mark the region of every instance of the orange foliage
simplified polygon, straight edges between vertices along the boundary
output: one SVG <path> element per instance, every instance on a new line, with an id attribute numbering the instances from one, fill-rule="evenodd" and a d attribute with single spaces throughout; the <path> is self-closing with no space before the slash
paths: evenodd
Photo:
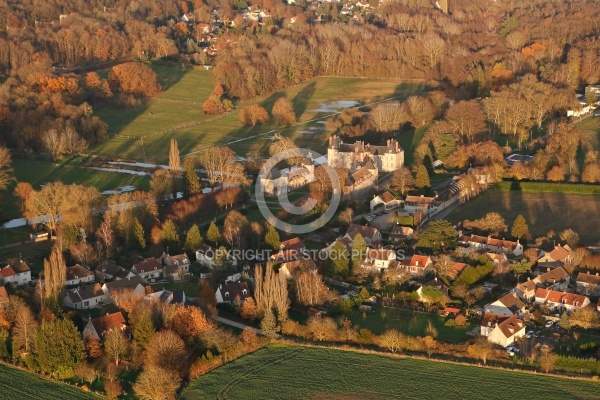
<path id="1" fill-rule="evenodd" d="M 212 328 L 211 324 L 208 320 L 203 312 L 198 308 L 193 306 L 187 307 L 178 307 L 175 311 L 171 319 L 171 328 L 188 343 L 197 339 L 198 336 Z"/>

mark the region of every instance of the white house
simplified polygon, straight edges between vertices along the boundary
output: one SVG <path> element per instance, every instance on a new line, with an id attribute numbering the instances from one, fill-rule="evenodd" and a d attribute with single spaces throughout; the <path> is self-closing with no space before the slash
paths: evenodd
<path id="1" fill-rule="evenodd" d="M 378 206 L 383 205 L 384 210 L 389 210 L 402 204 L 402 201 L 398 199 L 388 191 L 387 191 L 379 195 L 375 195 L 373 199 L 370 202 L 370 209 L 373 210 Z"/>
<path id="2" fill-rule="evenodd" d="M 522 255 L 524 250 L 523 245 L 518 242 L 511 241 L 503 239 L 495 239 L 490 236 L 486 237 L 475 235 L 468 236 L 464 235 L 460 235 L 459 239 L 459 243 L 475 249 L 486 249 L 491 252 L 496 253 L 502 253 L 507 254 L 511 253 L 517 256 Z"/>
<path id="3" fill-rule="evenodd" d="M 395 225 L 391 230 L 388 236 L 391 241 L 397 243 L 412 238 L 414 232 L 413 228 L 405 226 Z"/>
<path id="4" fill-rule="evenodd" d="M 547 263 L 556 263 L 556 262 L 572 264 L 574 252 L 572 248 L 568 245 L 563 246 L 559 244 L 550 252 L 544 253 L 538 260 L 538 264 Z"/>
<path id="5" fill-rule="evenodd" d="M 418 211 L 428 214 L 435 211 L 437 207 L 436 199 L 433 197 L 425 197 L 424 195 L 418 196 L 414 196 L 410 195 L 412 196 L 407 196 L 404 202 L 404 209 L 409 213 L 413 214 Z"/>
<path id="6" fill-rule="evenodd" d="M 161 277 L 163 272 L 163 267 L 161 263 L 154 257 L 150 257 L 139 263 L 133 265 L 132 269 L 130 270 L 140 277 L 144 282 L 151 281 Z"/>
<path id="7" fill-rule="evenodd" d="M 554 290 L 561 291 L 566 290 L 570 282 L 570 275 L 561 267 L 559 267 L 554 269 L 550 269 L 545 273 L 539 275 L 534 278 L 533 281 L 536 285 L 536 286 Z"/>
<path id="8" fill-rule="evenodd" d="M 86 325 L 82 333 L 84 340 L 91 337 L 97 340 L 101 340 L 107 332 L 113 329 L 118 329 L 124 332 L 127 330 L 127 324 L 122 313 L 120 311 L 115 313 L 105 315 L 101 317 L 90 319 Z"/>
<path id="9" fill-rule="evenodd" d="M 237 283 L 220 285 L 215 293 L 216 303 L 225 303 L 237 305 L 241 305 L 247 299 L 251 297 L 251 295 L 246 282 L 239 282 Z"/>
<path id="10" fill-rule="evenodd" d="M 508 316 L 495 314 L 491 313 L 484 313 L 482 321 L 480 327 L 480 335 L 486 337 L 488 336 L 497 325 L 509 318 Z"/>
<path id="11" fill-rule="evenodd" d="M 596 296 L 600 294 L 600 276 L 598 272 L 594 272 L 596 273 L 591 275 L 589 271 L 586 273 L 580 272 L 576 280 L 576 284 L 578 293 L 590 296 Z"/>
<path id="12" fill-rule="evenodd" d="M 487 336 L 488 341 L 504 347 L 508 346 L 513 343 L 519 338 L 521 338 L 525 335 L 526 327 L 523 321 L 517 315 L 513 315 L 495 326 Z"/>
<path id="13" fill-rule="evenodd" d="M 90 283 L 95 281 L 95 276 L 93 272 L 86 268 L 78 264 L 74 266 L 66 268 L 66 277 L 65 286 L 71 286 L 83 284 Z"/>
<path id="14" fill-rule="evenodd" d="M 279 268 L 278 273 L 286 277 L 287 280 L 292 279 L 293 275 L 297 272 L 308 271 L 308 272 L 317 273 L 317 266 L 315 262 L 311 259 L 300 259 L 298 260 L 294 260 L 282 263 Z"/>
<path id="15" fill-rule="evenodd" d="M 348 228 L 344 237 L 349 239 L 352 244 L 354 239 L 357 234 L 361 234 L 367 245 L 375 247 L 380 245 L 382 238 L 381 232 L 376 228 L 373 227 L 354 224 L 351 224 Z"/>
<path id="16" fill-rule="evenodd" d="M 215 267 L 215 258 L 216 250 L 207 244 L 203 244 L 196 252 L 196 260 L 200 265 L 205 266 L 211 269 Z"/>
<path id="17" fill-rule="evenodd" d="M 396 260 L 396 254 L 393 250 L 385 249 L 381 249 L 367 248 L 365 259 L 363 266 L 379 271 L 385 270 L 389 268 L 392 261 Z"/>
<path id="18" fill-rule="evenodd" d="M 586 307 L 590 304 L 589 298 L 583 295 L 552 290 L 541 288 L 537 288 L 535 294 L 535 303 L 540 304 L 545 304 L 548 308 L 554 312 L 561 313 L 565 311 L 569 313 L 575 310 Z"/>
<path id="19" fill-rule="evenodd" d="M 109 261 L 102 261 L 95 270 L 96 280 L 115 280 L 124 279 L 135 276 L 135 273 L 127 270 L 120 266 Z"/>
<path id="20" fill-rule="evenodd" d="M 537 287 L 535 282 L 528 278 L 528 280 L 524 282 L 517 284 L 513 291 L 514 294 L 524 301 L 530 301 L 535 298 L 535 291 Z"/>
<path id="21" fill-rule="evenodd" d="M 163 274 L 167 278 L 171 279 L 175 281 L 180 281 L 183 276 L 189 275 L 190 260 L 185 253 L 173 256 L 163 253 L 159 260 L 164 266 Z"/>
<path id="22" fill-rule="evenodd" d="M 357 141 L 353 144 L 344 143 L 339 136 L 333 135 L 329 140 L 327 159 L 329 164 L 333 167 L 341 167 L 351 170 L 355 169 L 356 163 L 362 162 L 367 158 L 371 158 L 375 163 L 379 171 L 392 172 L 402 168 L 404 161 L 404 150 L 401 148 L 396 140 L 392 139 L 387 140 L 386 145 L 382 146 L 371 145 L 361 141 Z"/>
<path id="23" fill-rule="evenodd" d="M 413 255 L 410 259 L 408 258 L 403 259 L 399 265 L 399 267 L 407 271 L 412 275 L 423 275 L 429 269 L 433 266 L 433 261 L 429 256 L 421 255 Z"/>
<path id="24" fill-rule="evenodd" d="M 265 194 L 273 196 L 280 196 L 293 190 L 314 182 L 316 178 L 314 172 L 315 168 L 315 164 L 310 153 L 309 153 L 308 157 L 303 160 L 299 166 L 294 166 L 281 170 L 274 168 L 269 171 L 267 175 L 261 178 L 261 184 L 264 189 Z"/>
<path id="25" fill-rule="evenodd" d="M 485 306 L 485 312 L 500 315 L 511 316 L 515 314 L 521 315 L 525 310 L 525 304 L 512 292 L 505 295 L 496 301 Z"/>
<path id="26" fill-rule="evenodd" d="M 106 296 L 106 301 L 113 303 L 118 305 L 118 299 L 121 294 L 131 291 L 135 296 L 145 296 L 145 290 L 142 279 L 138 276 L 129 278 L 105 283 L 102 287 L 103 292 Z"/>
<path id="27" fill-rule="evenodd" d="M 182 289 L 176 289 L 174 290 L 163 290 L 151 293 L 145 296 L 145 300 L 149 302 L 158 301 L 167 304 L 181 304 L 185 306 L 186 302 L 186 295 Z"/>
<path id="28" fill-rule="evenodd" d="M 102 289 L 99 283 L 94 283 L 96 284 L 82 286 L 68 291 L 67 294 L 63 300 L 63 306 L 75 309 L 87 309 L 100 307 L 107 303 L 108 299 L 106 294 Z"/>
<path id="29" fill-rule="evenodd" d="M 31 281 L 31 271 L 28 265 L 21 260 L 13 265 L 8 265 L 1 269 L 0 272 L 1 273 L 5 283 L 10 283 L 15 286 L 19 286 L 27 284 Z"/>

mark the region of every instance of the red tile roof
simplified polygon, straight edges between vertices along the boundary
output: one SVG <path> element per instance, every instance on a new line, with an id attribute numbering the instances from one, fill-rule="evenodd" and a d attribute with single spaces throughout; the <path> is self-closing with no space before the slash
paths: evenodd
<path id="1" fill-rule="evenodd" d="M 16 275 L 16 273 L 14 269 L 10 266 L 5 266 L 7 267 L 2 268 L 0 272 L 1 273 L 3 277 L 8 277 Z"/>
<path id="2" fill-rule="evenodd" d="M 505 337 L 510 338 L 525 327 L 524 323 L 516 314 L 498 324 L 498 328 L 501 330 Z"/>
<path id="3" fill-rule="evenodd" d="M 120 329 L 124 329 L 126 326 L 126 322 L 124 317 L 121 312 L 117 312 L 112 314 L 108 314 L 104 316 L 92 319 L 91 322 L 95 329 L 97 334 L 102 338 L 107 331 L 115 328 Z"/>
<path id="4" fill-rule="evenodd" d="M 4 302 L 9 301 L 9 296 L 4 286 L 0 286 L 0 302 Z"/>
<path id="5" fill-rule="evenodd" d="M 163 266 L 158 261 L 155 257 L 150 257 L 152 258 L 148 258 L 141 262 L 133 265 L 138 272 L 139 273 L 143 273 L 158 270 L 162 270 Z"/>
<path id="6" fill-rule="evenodd" d="M 569 305 L 575 307 L 579 307 L 583 306 L 585 302 L 588 298 L 586 296 L 577 294 L 550 290 L 542 288 L 538 288 L 535 293 L 536 299 L 545 299 L 546 301 L 558 304 L 564 304 Z"/>

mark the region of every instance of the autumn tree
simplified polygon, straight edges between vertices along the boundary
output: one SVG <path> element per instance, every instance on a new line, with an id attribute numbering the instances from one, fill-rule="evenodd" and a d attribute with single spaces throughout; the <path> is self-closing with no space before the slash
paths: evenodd
<path id="1" fill-rule="evenodd" d="M 150 67 L 145 64 L 136 62 L 129 62 L 113 66 L 109 72 L 108 81 L 112 90 L 127 94 L 130 94 L 136 97 L 153 97 L 161 92 L 161 87 L 158 82 L 156 73 Z"/>
<path id="2" fill-rule="evenodd" d="M 236 155 L 228 146 L 214 146 L 201 153 L 198 159 L 203 168 L 207 179 L 213 188 L 219 182 L 223 183 L 223 187 L 228 187 L 240 185 L 246 185 L 249 181 L 245 175 L 243 165 L 236 161 Z"/>
<path id="3" fill-rule="evenodd" d="M 464 223 L 465 228 L 470 229 L 474 228 L 478 229 L 482 231 L 490 232 L 491 234 L 496 236 L 508 230 L 507 226 L 503 217 L 499 214 L 495 212 L 489 212 L 484 217 L 477 220 L 471 221 L 465 220 Z"/>
<path id="4" fill-rule="evenodd" d="M 566 242 L 570 247 L 575 248 L 579 242 L 579 236 L 574 230 L 570 229 L 567 229 L 562 231 L 559 235 L 560 239 Z"/>
<path id="5" fill-rule="evenodd" d="M 405 192 L 410 191 L 414 183 L 414 179 L 412 173 L 407 167 L 403 167 L 396 171 L 392 174 L 391 189 L 400 191 L 401 195 L 404 196 Z"/>
<path id="6" fill-rule="evenodd" d="M 513 273 L 518 278 L 522 274 L 527 273 L 531 271 L 531 263 L 525 258 L 524 258 L 519 261 L 510 265 L 510 268 Z"/>
<path id="7" fill-rule="evenodd" d="M 145 233 L 142 225 L 136 216 L 132 222 L 131 228 L 131 237 L 133 240 L 133 242 L 138 248 L 143 249 L 146 247 Z"/>
<path id="8" fill-rule="evenodd" d="M 571 314 L 569 319 L 572 326 L 578 326 L 586 330 L 588 329 L 597 327 L 600 323 L 600 318 L 597 311 L 593 308 L 588 307 L 584 307 L 576 310 Z"/>
<path id="9" fill-rule="evenodd" d="M 311 271 L 303 271 L 294 277 L 294 287 L 297 301 L 301 304 L 312 307 L 321 305 L 327 301 L 332 299 L 328 288 L 324 283 L 321 275 L 314 273 Z"/>
<path id="10" fill-rule="evenodd" d="M 378 104 L 371 109 L 368 114 L 368 118 L 370 123 L 377 132 L 387 132 L 398 131 L 402 125 L 406 123 L 408 119 L 405 107 L 400 103 L 396 101 L 387 101 Z"/>
<path id="11" fill-rule="evenodd" d="M 493 348 L 491 343 L 487 339 L 483 337 L 474 341 L 473 343 L 469 345 L 467 349 L 469 356 L 476 358 L 481 359 L 484 365 L 486 365 L 489 355 L 493 352 Z"/>
<path id="12" fill-rule="evenodd" d="M 138 377 L 133 386 L 134 391 L 139 398 L 145 400 L 155 400 L 159 399 L 164 400 L 175 400 L 176 396 L 176 392 L 180 385 L 181 378 L 173 370 L 158 368 L 154 366 L 150 366 L 145 369 Z"/>
<path id="13" fill-rule="evenodd" d="M 86 88 L 90 93 L 93 100 L 105 100 L 110 98 L 113 94 L 110 88 L 109 84 L 107 80 L 102 78 L 95 72 L 90 72 L 86 74 L 84 82 Z"/>
<path id="14" fill-rule="evenodd" d="M 181 161 L 177 141 L 174 137 L 173 139 L 172 137 L 170 145 L 169 158 L 169 167 L 170 171 L 175 172 L 177 172 L 181 170 Z"/>
<path id="15" fill-rule="evenodd" d="M 223 237 L 232 248 L 244 248 L 249 230 L 249 223 L 246 217 L 236 210 L 233 210 L 229 212 L 224 221 L 224 228 L 222 233 Z"/>
<path id="16" fill-rule="evenodd" d="M 515 219 L 512 225 L 511 231 L 511 235 L 517 239 L 519 240 L 525 237 L 529 234 L 528 226 L 526 221 L 524 217 L 522 215 L 518 215 Z"/>
<path id="17" fill-rule="evenodd" d="M 545 344 L 540 349 L 540 355 L 538 359 L 540 366 L 544 372 L 548 373 L 554 370 L 554 368 L 559 357 L 553 352 L 551 347 Z"/>
<path id="18" fill-rule="evenodd" d="M 278 133 L 277 132 L 274 136 L 276 140 L 269 146 L 269 156 L 274 157 L 283 154 L 285 155 L 285 159 L 287 163 L 292 165 L 296 165 L 300 164 L 304 160 L 304 156 L 292 139 L 283 136 Z"/>
<path id="19" fill-rule="evenodd" d="M 127 353 L 129 347 L 128 342 L 122 330 L 117 328 L 109 329 L 104 338 L 104 349 L 107 356 L 115 362 L 115 365 L 119 365 L 119 363 L 122 359 Z"/>
<path id="20" fill-rule="evenodd" d="M 49 299 L 47 298 L 59 299 L 63 289 L 66 279 L 66 265 L 61 251 L 58 246 L 54 246 L 48 258 L 44 259 L 44 279 L 43 290 L 44 298 Z"/>
<path id="21" fill-rule="evenodd" d="M 25 353 L 29 353 L 32 349 L 34 341 L 34 336 L 37 329 L 38 325 L 30 308 L 23 303 L 16 303 L 14 324 L 12 330 L 12 340 L 13 350 L 21 350 Z"/>
<path id="22" fill-rule="evenodd" d="M 170 218 L 161 225 L 162 231 L 161 240 L 164 245 L 167 246 L 174 251 L 178 251 L 180 247 L 180 239 L 177 228 L 174 222 Z"/>
<path id="23" fill-rule="evenodd" d="M 164 201 L 166 197 L 172 194 L 174 190 L 174 182 L 170 172 L 164 169 L 159 169 L 152 173 L 150 184 L 151 192 L 159 203 Z"/>
<path id="24" fill-rule="evenodd" d="M 20 200 L 21 211 L 24 215 L 26 211 L 26 202 L 30 195 L 34 190 L 31 184 L 27 182 L 18 182 L 13 192 L 16 198 Z M 1 187 L 0 185 L 0 190 L 4 190 Z"/>
<path id="25" fill-rule="evenodd" d="M 146 369 L 157 368 L 164 371 L 168 371 L 176 374 L 179 376 L 183 376 L 187 367 L 187 355 L 184 341 L 174 332 L 170 330 L 163 330 L 154 335 L 146 347 Z"/>
<path id="26" fill-rule="evenodd" d="M 446 119 L 450 124 L 452 131 L 459 136 L 464 143 L 473 141 L 477 136 L 486 130 L 486 119 L 478 100 L 471 100 L 469 101 L 460 101 L 451 106 L 447 112 Z"/>
<path id="27" fill-rule="evenodd" d="M 187 343 L 191 345 L 199 340 L 201 335 L 210 329 L 211 329 L 211 325 L 203 312 L 197 307 L 190 306 L 188 307 L 178 307 L 172 315 L 170 324 L 173 331 L 183 339 Z"/>
<path id="28" fill-rule="evenodd" d="M 213 221 L 212 220 L 207 231 L 206 235 L 206 239 L 211 243 L 216 246 L 217 245 L 222 241 L 222 236 L 217 226 Z"/>
<path id="29" fill-rule="evenodd" d="M 280 246 L 280 238 L 279 234 L 277 230 L 274 226 L 270 225 L 269 224 L 269 228 L 265 236 L 265 244 L 267 244 L 272 250 L 277 251 L 279 250 Z"/>
<path id="30" fill-rule="evenodd" d="M 586 165 L 582 173 L 581 178 L 582 182 L 589 183 L 596 183 L 600 182 L 600 165 L 596 162 L 591 162 Z"/>
<path id="31" fill-rule="evenodd" d="M 42 141 L 45 149 L 49 152 L 53 160 L 57 160 L 64 155 L 70 155 L 81 151 L 86 148 L 87 144 L 72 127 L 66 127 L 63 131 L 59 131 L 56 129 L 51 129 L 45 132 L 42 137 Z"/>
<path id="32" fill-rule="evenodd" d="M 239 115 L 242 123 L 249 126 L 254 126 L 262 124 L 268 121 L 269 117 L 267 112 L 263 107 L 258 104 L 246 105 L 241 111 Z"/>
<path id="33" fill-rule="evenodd" d="M 313 340 L 320 341 L 324 341 L 335 340 L 338 327 L 336 322 L 332 318 L 326 317 L 314 316 L 308 319 L 306 324 L 308 332 Z"/>
<path id="34" fill-rule="evenodd" d="M 96 359 L 102 356 L 103 352 L 101 342 L 90 334 L 85 339 L 85 350 L 87 354 L 89 359 Z"/>
<path id="35" fill-rule="evenodd" d="M 547 180 L 554 182 L 561 182 L 565 180 L 565 173 L 562 167 L 558 166 L 553 166 L 547 173 Z"/>
<path id="36" fill-rule="evenodd" d="M 395 353 L 401 350 L 403 346 L 404 339 L 402 333 L 394 329 L 388 329 L 382 334 L 378 337 L 377 343 L 379 346 L 387 349 L 393 353 Z"/>
<path id="37" fill-rule="evenodd" d="M 255 286 L 254 295 L 259 314 L 264 315 L 269 310 L 276 310 L 276 319 L 280 322 L 287 320 L 287 314 L 290 303 L 288 293 L 287 282 L 286 277 L 282 274 L 277 274 L 274 270 L 272 264 L 267 264 L 263 273 L 263 268 L 257 264 L 255 268 L 254 279 L 255 277 Z"/>
<path id="38" fill-rule="evenodd" d="M 10 152 L 7 147 L 0 147 L 0 191 L 5 190 L 8 186 L 14 179 L 12 175 L 13 170 L 11 166 L 12 160 L 11 162 L 11 157 Z"/>
<path id="39" fill-rule="evenodd" d="M 196 169 L 196 161 L 197 161 L 195 157 L 185 157 L 183 165 L 184 172 L 185 192 L 189 195 L 200 193 L 202 190 L 202 186 L 197 174 Z"/>
<path id="40" fill-rule="evenodd" d="M 267 309 L 264 313 L 263 319 L 262 319 L 260 324 L 260 328 L 265 336 L 272 339 L 276 338 L 280 329 L 278 325 L 277 326 L 277 321 L 272 309 Z"/>
<path id="41" fill-rule="evenodd" d="M 258 309 L 255 302 L 253 298 L 247 298 L 243 303 L 240 309 L 240 316 L 243 318 L 252 322 L 257 318 L 258 314 Z"/>
<path id="42" fill-rule="evenodd" d="M 276 100 L 273 106 L 271 113 L 275 119 L 278 125 L 283 126 L 288 126 L 292 125 L 296 123 L 296 118 L 293 106 L 289 100 L 284 97 L 280 97 L 280 98 Z"/>

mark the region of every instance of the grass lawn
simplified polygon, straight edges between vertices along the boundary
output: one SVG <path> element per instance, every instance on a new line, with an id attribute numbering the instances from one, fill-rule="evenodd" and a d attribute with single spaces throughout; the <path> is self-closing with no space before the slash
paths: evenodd
<path id="1" fill-rule="evenodd" d="M 214 86 L 211 73 L 202 69 L 154 65 L 153 69 L 157 72 L 164 91 L 154 98 L 146 101 L 138 108 L 126 110 L 110 105 L 95 108 L 97 115 L 109 124 L 109 132 L 113 137 L 89 150 L 94 154 L 131 159 L 156 163 L 167 163 L 170 138 L 176 138 L 182 155 L 207 148 L 217 144 L 227 144 L 240 155 L 245 156 L 251 149 L 266 150 L 271 143 L 270 139 L 277 128 L 272 120 L 262 126 L 248 127 L 242 125 L 236 112 L 219 116 L 211 116 L 201 113 L 201 103 L 208 98 Z M 310 121 L 316 118 L 322 118 L 351 105 L 337 102 L 342 101 L 354 101 L 364 104 L 390 97 L 404 98 L 413 93 L 427 90 L 422 82 L 405 82 L 390 80 L 344 78 L 318 78 L 266 97 L 238 104 L 238 110 L 246 104 L 259 103 L 269 110 L 277 99 L 285 96 L 293 103 L 300 125 L 279 130 L 285 135 L 293 137 L 297 144 L 320 152 L 324 151 L 328 134 L 324 129 L 323 121 Z M 144 140 L 142 147 L 141 136 Z"/>
<path id="2" fill-rule="evenodd" d="M 407 335 L 414 336 L 426 336 L 427 321 L 430 320 L 434 326 L 438 331 L 438 340 L 455 343 L 461 343 L 467 340 L 466 332 L 474 327 L 470 323 L 463 327 L 449 327 L 443 326 L 447 318 L 431 314 L 416 313 L 406 310 L 399 310 L 387 308 L 376 307 L 374 313 L 364 313 L 358 310 L 353 310 L 353 312 L 347 316 L 354 325 L 371 330 L 376 334 L 380 334 L 384 332 L 388 329 L 395 329 Z"/>
<path id="3" fill-rule="evenodd" d="M 569 227 L 578 233 L 583 243 L 588 244 L 594 244 L 600 240 L 600 230 L 598 230 L 598 215 L 600 215 L 600 196 L 556 193 L 531 193 L 527 192 L 490 190 L 461 206 L 449 215 L 447 219 L 454 223 L 467 219 L 473 220 L 482 217 L 489 212 L 497 212 L 504 217 L 509 228 L 517 215 L 522 214 L 528 223 L 530 231 L 534 237 L 544 235 L 552 228 L 558 233 Z"/>
<path id="4" fill-rule="evenodd" d="M 581 131 L 582 142 L 583 142 L 585 148 L 585 143 L 589 144 L 590 147 L 600 151 L 600 118 L 596 117 L 589 117 L 578 123 L 576 125 Z"/>
<path id="5" fill-rule="evenodd" d="M 405 156 L 404 165 L 411 165 L 414 159 L 413 155 L 416 148 L 419 144 L 429 126 L 430 125 L 426 125 L 416 129 L 412 129 L 405 131 L 401 132 L 396 138 L 401 146 L 405 152 Z"/>
<path id="6" fill-rule="evenodd" d="M 0 249 L 0 260 L 6 260 L 12 258 L 17 258 L 21 256 L 24 261 L 28 264 L 32 272 L 32 276 L 37 277 L 42 270 L 43 272 L 43 263 L 44 257 L 47 257 L 50 253 L 52 242 L 47 241 L 31 244 L 25 244 L 13 247 L 2 249 Z M 11 229 L 7 231 L 13 231 Z"/>
<path id="7" fill-rule="evenodd" d="M 187 281 L 182 282 L 173 282 L 161 284 L 161 283 L 153 285 L 151 286 L 155 292 L 164 289 L 168 290 L 183 289 L 186 297 L 197 297 L 200 293 L 200 287 L 197 282 Z"/>
<path id="8" fill-rule="evenodd" d="M 393 358 L 375 354 L 363 354 L 339 350 L 273 345 L 227 364 L 195 380 L 182 394 L 181 399 L 187 400 L 224 398 L 239 399 L 243 398 L 260 399 L 420 399 L 507 399 L 507 390 L 510 390 L 510 397 L 533 400 L 542 399 L 600 399 L 600 386 L 597 382 L 571 380 L 516 372 L 487 369 L 474 366 L 456 365 L 410 358 Z"/>
<path id="9" fill-rule="evenodd" d="M 31 183 L 34 189 L 39 190 L 42 183 L 52 181 L 61 181 L 66 184 L 83 184 L 96 187 L 101 191 L 108 190 L 114 190 L 121 186 L 132 185 L 144 190 L 149 190 L 150 176 L 140 176 L 122 173 L 95 170 L 78 166 L 75 162 L 71 163 L 55 164 L 47 162 L 28 160 L 14 160 L 12 166 L 14 170 L 14 175 L 17 181 Z M 2 193 L 2 202 L 3 206 L 2 211 L 8 218 L 17 218 L 21 217 L 19 202 L 13 195 L 14 184 Z"/>
<path id="10" fill-rule="evenodd" d="M 0 364 L 0 374 L 3 378 L 0 382 L 0 397 L 4 399 L 32 399 L 49 400 L 54 399 L 58 400 L 79 399 L 100 399 L 101 397 L 62 383 L 41 378 L 37 375 L 8 366 L 4 364 Z"/>

